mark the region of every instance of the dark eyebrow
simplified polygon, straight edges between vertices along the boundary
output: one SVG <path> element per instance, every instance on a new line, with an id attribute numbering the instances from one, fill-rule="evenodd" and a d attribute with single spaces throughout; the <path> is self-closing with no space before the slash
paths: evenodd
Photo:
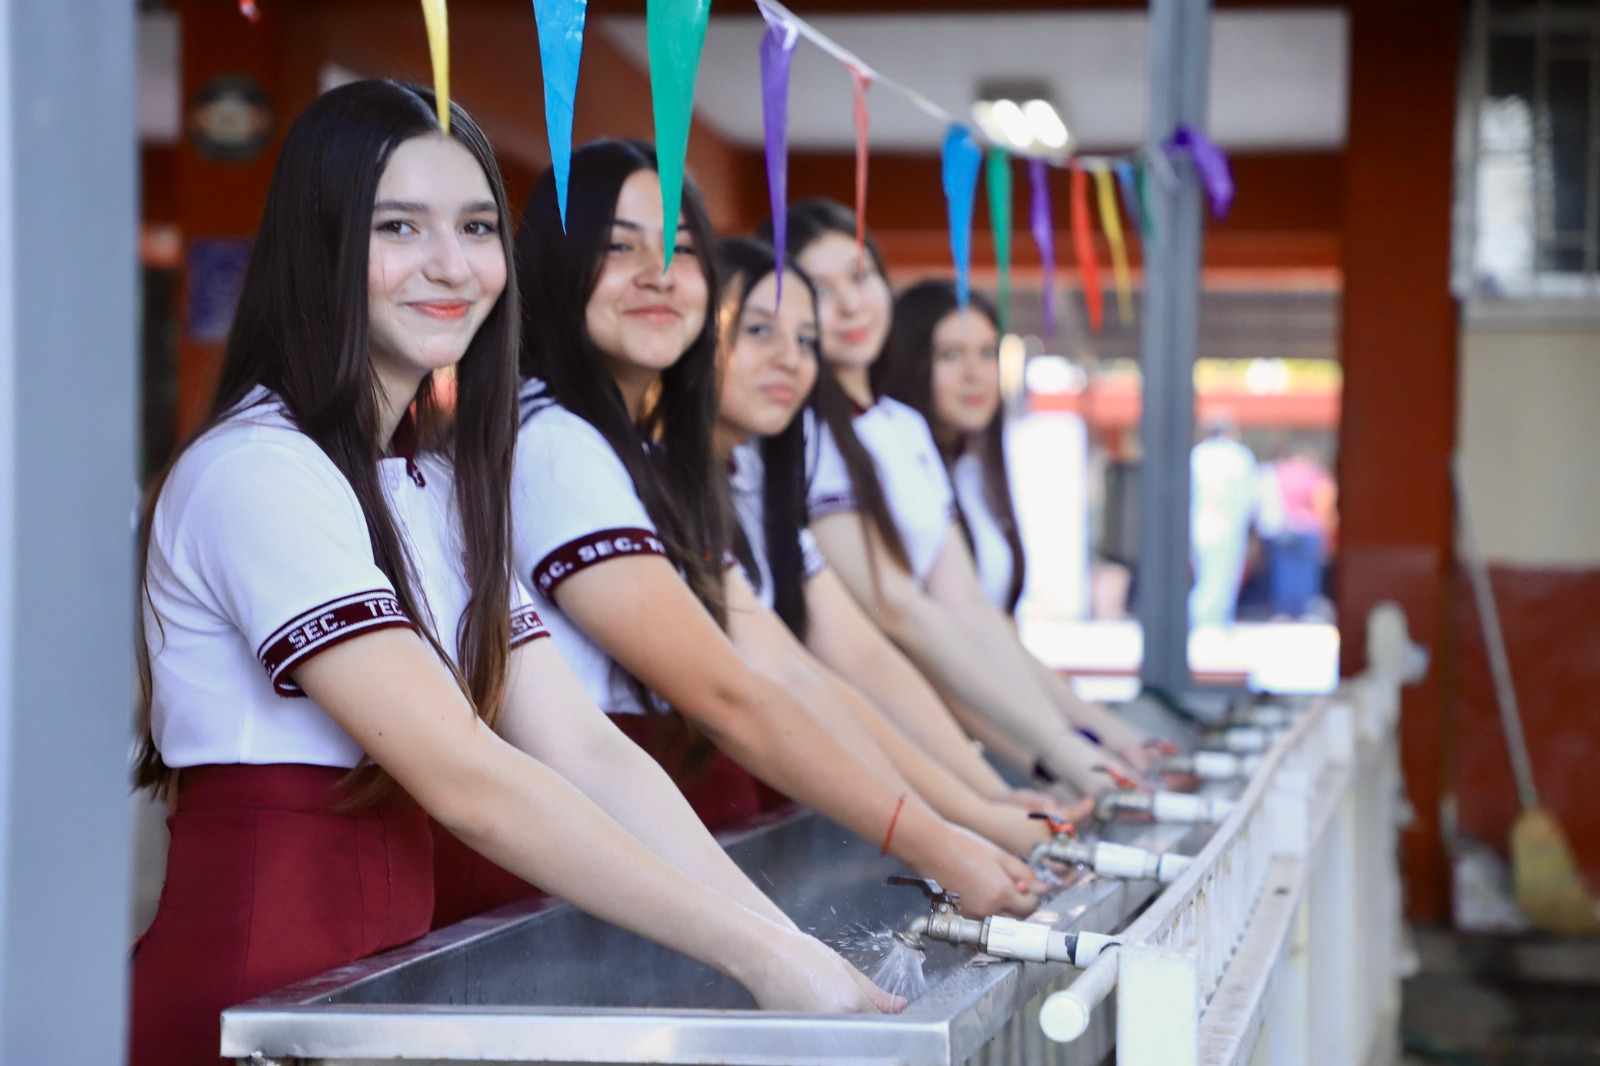
<path id="1" fill-rule="evenodd" d="M 430 206 L 421 202 L 409 201 L 386 200 L 375 203 L 374 213 L 389 211 L 412 214 L 426 214 L 430 212 Z M 492 201 L 478 201 L 464 206 L 463 213 L 473 214 L 498 211 L 497 205 Z"/>
<path id="2" fill-rule="evenodd" d="M 620 227 L 635 232 L 643 233 L 643 227 L 638 224 L 629 220 L 621 218 L 613 218 L 611 225 L 614 227 Z M 681 221 L 678 227 L 678 231 L 685 231 L 690 229 L 688 223 Z"/>

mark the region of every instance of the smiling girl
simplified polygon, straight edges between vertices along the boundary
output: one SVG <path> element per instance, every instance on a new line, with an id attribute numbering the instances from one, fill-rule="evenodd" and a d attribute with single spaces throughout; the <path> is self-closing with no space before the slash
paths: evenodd
<path id="1" fill-rule="evenodd" d="M 877 624 L 942 691 L 969 731 L 1013 765 L 1093 796 L 1111 789 L 1115 780 L 1103 770 L 1147 769 L 1153 759 L 1143 734 L 1107 710 L 1080 700 L 1068 685 L 1023 648 L 1013 627 L 984 595 L 970 553 L 957 529 L 949 480 L 925 420 L 914 410 L 873 390 L 870 372 L 883 350 L 892 319 L 891 295 L 881 255 L 869 236 L 865 256 L 857 253 L 854 214 L 829 200 L 797 203 L 788 214 L 788 230 L 797 261 L 817 283 L 823 350 L 845 404 L 829 404 L 829 393 L 819 392 L 820 453 L 808 500 L 812 528 L 830 564 Z"/>
<path id="2" fill-rule="evenodd" d="M 138 782 L 169 796 L 171 843 L 159 912 L 133 957 L 131 1059 L 136 1066 L 217 1063 L 221 1009 L 426 933 L 433 908 L 429 814 L 491 859 L 602 916 L 706 962 L 743 982 L 763 1007 L 837 1011 L 896 1006 L 826 947 L 799 933 L 735 871 L 705 834 L 683 835 L 690 815 L 661 773 L 612 730 L 562 664 L 510 566 L 508 491 L 515 431 L 516 288 L 507 254 L 505 197 L 488 143 L 464 111 L 453 109 L 450 135 L 441 133 L 431 92 L 387 82 L 356 82 L 318 98 L 287 134 L 251 257 L 211 414 L 157 484 L 145 525 L 141 671 L 145 700 Z M 660 854 L 613 819 L 615 792 L 594 803 L 560 769 L 529 756 L 536 737 L 545 750 L 591 751 L 648 789 L 647 795 Z M 438 403 L 435 378 L 454 367 L 454 418 Z"/>
<path id="3" fill-rule="evenodd" d="M 963 894 L 963 905 L 975 913 L 1028 913 L 1039 885 L 1027 867 L 974 834 L 943 819 L 908 786 L 831 682 L 796 653 L 786 629 L 759 601 L 738 569 L 729 567 L 722 495 L 712 439 L 716 400 L 717 345 L 712 300 L 717 287 L 706 211 L 692 185 L 686 189 L 680 218 L 664 224 L 654 155 L 639 143 L 607 141 L 588 145 L 573 155 L 566 228 L 558 216 L 553 178 L 534 188 L 516 241 L 527 334 L 514 492 L 516 569 L 543 597 L 554 639 L 603 710 L 669 768 L 710 824 L 724 824 L 759 807 L 750 775 L 827 815 Z"/>
<path id="4" fill-rule="evenodd" d="M 882 356 L 872 365 L 871 378 L 876 390 L 913 408 L 926 419 L 949 473 L 962 530 L 987 598 L 1008 615 L 1014 615 L 1024 586 L 1026 563 L 1009 479 L 1005 440 L 1005 417 L 1001 401 L 998 318 L 995 307 L 983 293 L 973 292 L 963 311 L 953 282 L 936 278 L 913 285 L 895 297 L 892 326 Z"/>

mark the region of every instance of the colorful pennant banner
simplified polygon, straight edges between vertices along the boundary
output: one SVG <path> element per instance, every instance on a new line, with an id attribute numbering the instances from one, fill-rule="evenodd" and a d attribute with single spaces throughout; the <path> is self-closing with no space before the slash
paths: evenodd
<path id="1" fill-rule="evenodd" d="M 760 48 L 765 158 L 768 179 L 773 238 L 777 264 L 774 314 L 780 305 L 787 243 L 787 137 L 789 80 L 792 58 L 798 39 L 798 30 L 784 19 L 763 11 L 767 26 Z"/>
<path id="2" fill-rule="evenodd" d="M 1030 182 L 1030 230 L 1040 258 L 1042 278 L 1041 293 L 1042 329 L 1046 341 L 1055 337 L 1055 276 L 1056 262 L 1054 242 L 1054 229 L 1049 188 L 1049 169 L 1044 159 L 1030 159 L 1027 164 Z"/>
<path id="3" fill-rule="evenodd" d="M 1130 269 L 1117 204 L 1114 180 L 1109 167 L 1102 161 L 1092 161 L 1089 165 L 1095 181 L 1101 225 L 1108 241 L 1117 295 L 1119 319 L 1125 326 L 1132 323 L 1132 297 Z"/>
<path id="4" fill-rule="evenodd" d="M 942 158 L 943 186 L 946 198 L 952 255 L 955 268 L 959 307 L 967 308 L 970 291 L 972 216 L 978 173 L 984 153 L 965 126 L 953 123 L 947 130 L 943 143 Z"/>
<path id="5" fill-rule="evenodd" d="M 1099 333 L 1103 326 L 1103 295 L 1088 203 L 1088 175 L 1083 164 L 1075 161 L 1070 166 L 1070 200 L 1071 226 L 1075 251 L 1090 327 L 1093 332 Z"/>
<path id="6" fill-rule="evenodd" d="M 438 117 L 441 129 L 447 136 L 450 132 L 449 71 L 449 39 L 446 0 L 422 0 L 432 66 Z"/>
<path id="7" fill-rule="evenodd" d="M 856 150 L 855 191 L 858 260 L 864 253 L 869 156 L 867 90 L 873 84 L 883 85 L 946 126 L 941 155 L 952 251 L 962 306 L 970 293 L 972 211 L 978 170 L 987 153 L 986 182 L 999 278 L 1002 321 L 1009 318 L 1011 259 L 1012 191 L 1009 150 L 1002 145 L 980 146 L 964 122 L 910 87 L 884 75 L 775 0 L 753 0 L 768 24 L 760 45 L 764 141 L 775 242 L 780 257 L 786 252 L 789 81 L 795 47 L 802 36 L 848 68 L 852 79 L 852 120 Z M 1214 218 L 1225 218 L 1236 193 L 1227 155 L 1200 130 L 1179 125 L 1165 143 L 1129 157 L 1081 157 L 1066 161 L 1026 156 L 1030 186 L 1030 228 L 1043 263 L 1043 313 L 1046 336 L 1055 333 L 1055 260 L 1048 173 L 1054 165 L 1069 168 L 1071 228 L 1091 327 L 1098 332 L 1103 321 L 1103 297 L 1088 195 L 1093 178 L 1101 223 L 1108 242 L 1121 320 L 1128 322 L 1133 311 L 1127 242 L 1118 209 L 1118 195 L 1134 232 L 1147 242 L 1155 238 L 1156 224 L 1148 187 L 1150 173 L 1170 189 L 1180 181 L 1167 156 L 1182 153 L 1191 159 Z M 653 113 L 664 223 L 673 229 L 679 216 L 697 72 L 707 29 L 711 0 L 646 0 L 646 30 Z M 566 221 L 574 107 L 588 0 L 533 0 L 539 37 L 550 148 L 563 227 Z M 446 0 L 423 0 L 441 128 L 449 130 L 449 42 Z M 240 13 L 253 21 L 259 18 L 256 0 L 237 0 Z M 674 242 L 667 240 L 664 259 L 670 264 Z"/>
<path id="8" fill-rule="evenodd" d="M 566 223 L 575 98 L 580 68 L 588 0 L 533 0 L 539 42 L 548 140 L 562 226 L 565 232 Z"/>
<path id="9" fill-rule="evenodd" d="M 696 77 L 709 17 L 710 0 L 648 0 L 646 10 L 647 38 L 658 172 L 661 187 L 664 234 L 663 273 L 670 264 L 676 242 L 674 236 L 681 209 L 682 187 L 691 123 Z"/>
<path id="10" fill-rule="evenodd" d="M 998 304 L 999 322 L 995 323 L 1002 336 L 1006 333 L 1009 321 L 1010 303 L 1012 217 L 1012 176 L 1010 154 L 1001 149 L 992 147 L 988 150 L 986 162 L 986 189 L 998 276 Z"/>

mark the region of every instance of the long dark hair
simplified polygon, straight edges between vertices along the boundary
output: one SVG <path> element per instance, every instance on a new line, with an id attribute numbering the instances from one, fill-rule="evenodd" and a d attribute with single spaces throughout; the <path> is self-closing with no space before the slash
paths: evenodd
<path id="1" fill-rule="evenodd" d="M 832 373 L 821 373 L 811 402 L 816 419 L 830 430 L 849 475 L 859 515 L 877 533 L 892 560 L 910 572 L 909 556 L 892 514 L 872 458 L 853 428 L 854 407 Z M 853 211 L 837 202 L 822 198 L 811 198 L 792 204 L 787 213 L 787 236 L 792 255 L 798 258 L 810 243 L 836 232 L 855 240 L 857 219 Z M 864 235 L 864 250 L 887 283 L 887 267 L 874 237 L 869 232 Z M 759 226 L 757 236 L 771 240 L 770 219 Z"/>
<path id="2" fill-rule="evenodd" d="M 716 316 L 709 306 L 701 331 L 680 359 L 660 374 L 660 387 L 640 422 L 635 423 L 585 327 L 585 310 L 600 275 L 622 186 L 634 172 L 658 169 L 654 149 L 638 141 L 600 140 L 581 147 L 572 156 L 565 233 L 559 215 L 553 174 L 547 172 L 531 192 L 514 245 L 522 284 L 523 341 L 521 374 L 543 378 L 555 400 L 590 423 L 605 437 L 628 471 L 636 491 L 665 546 L 669 558 L 719 623 L 726 621 L 720 582 L 727 537 L 712 445 L 716 401 Z M 718 291 L 714 257 L 714 232 L 697 187 L 686 174 L 680 215 L 692 238 L 711 299 Z"/>
<path id="3" fill-rule="evenodd" d="M 322 95 L 301 114 L 286 136 L 252 250 L 211 410 L 189 443 L 212 429 L 258 385 L 275 392 L 298 429 L 317 443 L 350 483 L 366 520 L 376 563 L 393 584 L 403 610 L 452 669 L 456 669 L 430 629 L 405 542 L 387 505 L 377 465 L 388 443 L 379 440 L 380 386 L 369 355 L 368 265 L 371 222 L 377 185 L 396 147 L 415 137 L 441 134 L 431 90 L 374 79 L 349 84 Z M 518 329 L 515 273 L 508 254 L 506 288 L 455 367 L 454 417 L 439 404 L 430 374 L 418 391 L 414 406 L 419 445 L 452 455 L 470 596 L 459 635 L 457 680 L 481 717 L 493 724 L 503 693 L 510 638 L 509 488 L 515 439 Z M 493 193 L 501 234 L 509 230 L 509 212 L 492 147 L 466 112 L 452 104 L 450 136 L 476 158 Z M 171 779 L 150 734 L 150 661 L 141 633 L 138 660 L 143 690 L 142 739 L 135 783 L 161 791 Z M 393 779 L 370 763 L 352 772 L 352 805 L 370 803 L 390 791 Z M 140 569 L 148 557 L 149 517 L 168 472 L 162 472 L 147 498 Z"/>
<path id="4" fill-rule="evenodd" d="M 960 308 L 956 285 L 945 278 L 922 281 L 902 291 L 896 298 L 892 325 L 882 354 L 870 370 L 874 389 L 914 408 L 937 430 L 932 394 L 934 333 L 940 322 Z M 983 473 L 985 501 L 1005 537 L 1013 560 L 1011 583 L 1007 596 L 1007 610 L 1014 612 L 1022 592 L 1025 575 L 1025 557 L 1011 493 L 1004 444 L 1005 419 L 1003 402 L 987 426 L 977 434 L 955 436 L 934 432 L 947 467 L 953 474 L 955 461 L 967 450 L 977 455 Z M 998 313 L 995 305 L 984 293 L 971 292 L 969 302 L 971 310 L 987 317 L 998 332 Z M 958 516 L 969 545 L 974 547 L 970 524 L 958 501 Z"/>
<path id="5" fill-rule="evenodd" d="M 810 626 L 804 590 L 804 563 L 799 534 L 806 525 L 807 447 L 804 418 L 796 416 L 780 433 L 764 438 L 759 445 L 764 470 L 763 527 L 775 612 L 798 638 L 804 640 Z M 731 349 L 737 342 L 736 325 L 755 286 L 779 269 L 772 245 L 746 236 L 721 239 L 717 247 L 719 270 L 723 283 L 721 309 L 732 330 L 724 334 L 724 343 Z M 750 543 L 736 519 L 731 522 L 733 549 L 753 583 L 759 583 L 760 575 Z M 790 259 L 782 267 L 808 291 L 815 307 L 818 294 L 811 278 Z M 819 381 L 827 372 L 819 366 Z"/>

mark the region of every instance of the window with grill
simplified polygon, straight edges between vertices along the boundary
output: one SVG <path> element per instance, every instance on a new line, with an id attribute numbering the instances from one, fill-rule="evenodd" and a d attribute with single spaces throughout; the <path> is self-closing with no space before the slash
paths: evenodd
<path id="1" fill-rule="evenodd" d="M 1471 307 L 1530 301 L 1568 302 L 1591 313 L 1600 305 L 1600 0 L 1474 0 L 1464 65 L 1458 159 L 1454 289 Z"/>

